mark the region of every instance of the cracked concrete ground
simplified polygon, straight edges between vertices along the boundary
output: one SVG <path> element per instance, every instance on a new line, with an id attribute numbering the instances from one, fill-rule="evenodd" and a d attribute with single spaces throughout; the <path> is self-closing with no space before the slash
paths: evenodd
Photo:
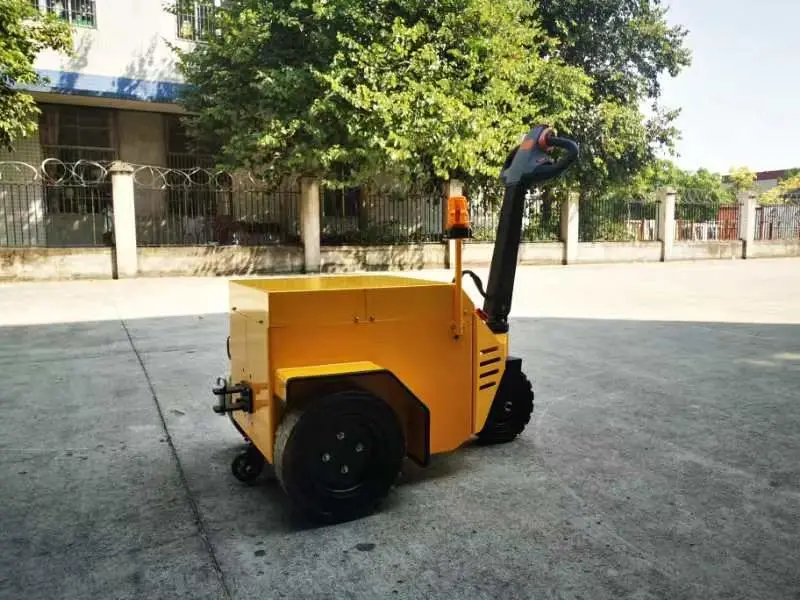
<path id="1" fill-rule="evenodd" d="M 511 344 L 535 383 L 536 411 L 531 426 L 516 443 L 492 448 L 469 447 L 436 459 L 426 471 L 410 465 L 383 511 L 361 521 L 330 527 L 304 528 L 291 521 L 279 486 L 266 476 L 253 486 L 240 485 L 230 474 L 229 464 L 242 442 L 228 421 L 211 413 L 210 386 L 225 369 L 226 285 L 223 279 L 148 279 L 128 281 L 9 284 L 0 286 L 0 536 L 0 599 L 257 598 L 372 598 L 797 599 L 800 593 L 800 260 L 773 260 L 520 269 L 514 303 Z M 446 278 L 440 271 L 415 275 Z"/>

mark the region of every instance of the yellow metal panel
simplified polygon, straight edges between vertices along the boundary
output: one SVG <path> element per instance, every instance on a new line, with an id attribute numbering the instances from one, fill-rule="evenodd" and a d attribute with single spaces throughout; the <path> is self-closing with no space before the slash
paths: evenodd
<path id="1" fill-rule="evenodd" d="M 255 320 L 247 319 L 247 360 L 248 380 L 261 386 L 267 385 L 269 377 L 269 370 L 267 349 L 268 345 L 267 326 L 264 320 Z"/>
<path id="2" fill-rule="evenodd" d="M 269 463 L 272 463 L 274 459 L 274 434 L 277 427 L 278 421 L 273 410 L 263 402 L 263 407 L 251 414 L 238 411 L 233 415 L 237 422 L 242 428 L 253 443 L 261 452 Z"/>
<path id="3" fill-rule="evenodd" d="M 270 327 L 277 328 L 292 326 L 325 326 L 337 324 L 353 323 L 364 320 L 366 316 L 364 290 L 355 289 L 351 290 L 329 290 L 322 292 L 312 292 L 308 291 L 287 293 L 270 293 Z M 317 343 L 318 335 L 313 335 L 305 341 L 310 345 Z"/>
<path id="4" fill-rule="evenodd" d="M 413 287 L 435 285 L 448 285 L 444 283 L 416 278 L 397 276 L 389 274 L 385 275 L 328 275 L 254 279 L 236 279 L 231 281 L 242 286 L 257 290 L 269 292 L 289 292 L 384 288 Z"/>
<path id="5" fill-rule="evenodd" d="M 236 282 L 229 282 L 229 303 L 231 312 L 238 312 L 246 315 L 252 318 L 259 314 L 262 314 L 268 311 L 268 295 L 261 290 L 255 289 Z"/>
<path id="6" fill-rule="evenodd" d="M 452 312 L 449 302 L 445 302 L 449 310 L 436 321 L 393 321 L 373 324 L 372 337 L 385 343 L 375 343 L 371 351 L 375 361 L 385 365 L 427 406 L 430 412 L 430 453 L 448 452 L 457 448 L 466 441 L 471 433 L 473 414 L 473 397 L 471 363 L 471 341 L 472 327 L 456 340 L 452 334 L 450 316 Z"/>
<path id="7" fill-rule="evenodd" d="M 278 397 L 285 400 L 286 398 L 286 388 L 289 381 L 294 378 L 298 378 L 321 377 L 342 374 L 364 373 L 382 370 L 384 369 L 377 364 L 367 361 L 350 362 L 283 368 L 276 369 L 275 374 L 275 392 Z"/>
<path id="8" fill-rule="evenodd" d="M 431 321 L 440 321 L 445 318 L 449 323 L 453 323 L 453 295 L 451 286 L 446 286 L 447 292 L 442 294 L 442 287 L 436 286 L 425 286 L 427 287 L 389 288 L 366 289 L 366 305 L 367 319 L 374 321 L 422 320 Z"/>
<path id="9" fill-rule="evenodd" d="M 247 378 L 248 373 L 247 370 L 247 320 L 243 313 L 231 312 L 229 320 L 230 350 L 231 359 L 230 364 L 230 374 L 232 381 L 237 382 Z"/>
<path id="10" fill-rule="evenodd" d="M 270 390 L 269 341 L 268 294 L 231 281 L 229 285 L 231 352 L 230 370 L 232 383 L 246 380 L 254 390 L 254 414 L 238 411 L 232 415 L 246 434 L 259 448 L 270 462 L 273 454 L 272 441 L 276 421 Z"/>
<path id="11" fill-rule="evenodd" d="M 480 431 L 483 427 L 490 410 L 505 368 L 507 353 L 507 336 L 503 334 L 499 336 L 493 333 L 485 323 L 475 315 L 473 318 L 475 334 L 474 359 L 474 375 L 475 411 L 473 427 L 474 432 Z"/>
<path id="12" fill-rule="evenodd" d="M 368 361 L 382 366 L 399 378 L 429 409 L 431 421 L 431 453 L 442 452 L 457 448 L 471 435 L 473 422 L 472 408 L 474 388 L 473 368 L 472 320 L 467 318 L 464 336 L 456 340 L 452 334 L 452 286 L 448 285 L 421 286 L 394 302 L 370 289 L 368 295 L 376 320 L 326 322 L 319 314 L 316 324 L 311 324 L 300 318 L 270 330 L 271 361 L 274 368 L 281 369 L 309 365 Z M 324 300 L 331 292 L 317 293 L 319 310 L 323 312 Z M 271 317 L 276 314 L 275 302 L 281 294 L 275 294 L 271 303 Z M 473 304 L 465 297 L 464 309 L 472 313 Z"/>

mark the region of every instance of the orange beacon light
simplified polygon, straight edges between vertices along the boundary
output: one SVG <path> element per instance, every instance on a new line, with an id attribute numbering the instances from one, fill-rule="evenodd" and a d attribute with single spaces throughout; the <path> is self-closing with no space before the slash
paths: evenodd
<path id="1" fill-rule="evenodd" d="M 467 199 L 463 196 L 450 196 L 448 199 L 448 215 L 446 228 L 448 235 L 451 239 L 465 238 L 470 236 L 470 226 Z"/>

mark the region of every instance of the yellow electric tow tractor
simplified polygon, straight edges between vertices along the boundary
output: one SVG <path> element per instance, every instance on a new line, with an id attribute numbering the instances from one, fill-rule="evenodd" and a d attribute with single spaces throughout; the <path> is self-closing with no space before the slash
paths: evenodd
<path id="1" fill-rule="evenodd" d="M 465 197 L 448 198 L 447 237 L 455 240 L 455 278 L 451 283 L 390 275 L 330 275 L 240 279 L 229 281 L 229 374 L 217 380 L 215 413 L 228 416 L 249 445 L 232 463 L 233 475 L 243 482 L 253 481 L 268 462 L 293 506 L 312 521 L 339 522 L 369 515 L 393 487 L 406 457 L 425 467 L 432 455 L 452 451 L 474 436 L 482 443 L 506 443 L 520 435 L 532 416 L 534 396 L 531 383 L 521 369 L 521 358 L 509 356 L 508 323 L 522 226 L 524 199 L 529 188 L 562 174 L 578 157 L 578 144 L 556 135 L 549 126 L 536 126 L 508 156 L 501 174 L 505 190 L 486 290 L 473 272 L 461 270 L 462 240 L 471 235 Z M 462 287 L 463 274 L 470 274 L 485 302 L 478 309 Z"/>

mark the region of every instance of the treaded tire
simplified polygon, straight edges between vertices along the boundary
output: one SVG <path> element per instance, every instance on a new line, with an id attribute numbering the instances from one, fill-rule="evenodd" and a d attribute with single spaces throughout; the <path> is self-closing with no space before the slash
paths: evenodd
<path id="1" fill-rule="evenodd" d="M 534 409 L 534 395 L 532 384 L 526 375 L 521 370 L 509 370 L 504 375 L 483 429 L 477 435 L 479 443 L 488 445 L 511 442 L 519 436 L 529 423 Z"/>
<path id="2" fill-rule="evenodd" d="M 313 522 L 336 523 L 360 518 L 373 512 L 387 495 L 398 478 L 406 452 L 403 430 L 397 415 L 385 402 L 371 394 L 360 391 L 340 391 L 309 399 L 300 406 L 289 408 L 277 430 L 274 451 L 275 476 L 296 510 Z"/>

